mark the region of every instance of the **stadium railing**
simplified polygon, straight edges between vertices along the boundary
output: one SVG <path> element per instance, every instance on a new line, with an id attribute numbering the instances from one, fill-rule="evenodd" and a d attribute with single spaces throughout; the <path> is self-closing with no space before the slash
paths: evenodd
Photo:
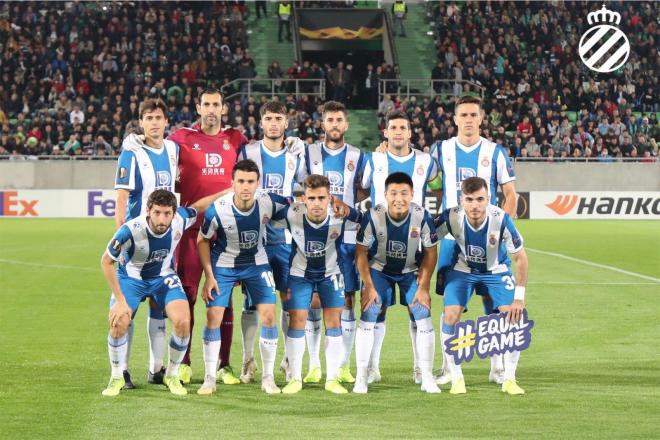
<path id="1" fill-rule="evenodd" d="M 264 95 L 271 98 L 275 96 L 285 96 L 291 93 L 297 99 L 305 95 L 312 97 L 317 97 L 325 101 L 326 89 L 326 79 L 305 79 L 267 78 L 238 78 L 222 86 L 221 90 L 225 95 L 225 101 L 229 102 L 232 98 L 246 98 L 255 95 Z M 239 90 L 234 92 L 231 90 Z"/>
<path id="2" fill-rule="evenodd" d="M 433 98 L 439 95 L 444 97 L 451 96 L 458 96 L 464 93 L 464 86 L 468 85 L 470 89 L 475 90 L 483 99 L 485 88 L 473 82 L 465 80 L 443 79 L 438 80 L 420 79 L 398 79 L 380 79 L 378 88 L 379 96 L 379 102 L 382 101 L 385 94 L 393 95 L 408 99 L 412 96 L 422 98 L 428 97 Z M 458 90 L 460 86 L 460 93 Z"/>

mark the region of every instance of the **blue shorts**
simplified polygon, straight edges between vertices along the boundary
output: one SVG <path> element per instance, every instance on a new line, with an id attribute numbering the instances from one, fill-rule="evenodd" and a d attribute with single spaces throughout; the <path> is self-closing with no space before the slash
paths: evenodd
<path id="1" fill-rule="evenodd" d="M 395 286 L 398 285 L 399 289 L 399 303 L 406 306 L 412 303 L 417 290 L 417 273 L 413 272 L 397 275 L 387 274 L 372 268 L 370 271 L 373 282 L 379 298 L 380 304 L 384 307 L 392 306 L 396 304 Z"/>
<path id="2" fill-rule="evenodd" d="M 324 279 L 320 281 L 312 281 L 302 277 L 290 276 L 288 282 L 291 293 L 290 299 L 283 303 L 283 309 L 287 311 L 292 310 L 308 310 L 310 306 L 313 292 L 318 292 L 322 308 L 336 308 L 343 307 L 345 303 L 345 296 L 343 284 L 342 275 L 338 274 Z"/>
<path id="3" fill-rule="evenodd" d="M 286 292 L 290 266 L 291 244 L 281 243 L 283 244 L 269 245 L 265 246 L 265 248 L 272 271 L 275 283 L 275 288 L 281 292 Z"/>
<path id="4" fill-rule="evenodd" d="M 436 278 L 436 294 L 440 295 L 444 295 L 447 273 L 451 269 L 454 258 L 454 254 L 456 246 L 456 242 L 457 241 L 443 238 L 440 243 L 440 252 L 438 258 L 438 262 L 437 266 L 438 270 Z M 482 285 L 476 286 L 476 294 L 484 296 L 488 295 L 487 290 Z"/>
<path id="5" fill-rule="evenodd" d="M 451 269 L 446 272 L 446 276 L 444 302 L 445 307 L 454 305 L 466 307 L 475 289 L 482 291 L 489 295 L 492 299 L 494 309 L 504 306 L 510 305 L 513 301 L 515 285 L 515 280 L 510 271 L 497 274 L 472 274 L 461 272 Z"/>
<path id="6" fill-rule="evenodd" d="M 172 275 L 143 280 L 132 278 L 119 274 L 118 279 L 120 287 L 128 305 L 131 308 L 133 316 L 138 309 L 139 303 L 150 297 L 155 301 L 159 309 L 164 310 L 166 305 L 170 302 L 176 300 L 188 300 L 183 290 L 181 282 L 177 275 Z M 114 304 L 115 300 L 113 295 L 110 301 L 110 308 Z"/>
<path id="7" fill-rule="evenodd" d="M 261 304 L 275 304 L 276 300 L 275 285 L 271 269 L 269 264 L 259 265 L 235 268 L 214 267 L 214 275 L 219 287 L 220 292 L 214 292 L 213 298 L 206 307 L 228 307 L 231 302 L 231 298 L 233 287 L 236 282 L 243 282 L 247 289 L 248 304 L 251 306 Z"/>
<path id="8" fill-rule="evenodd" d="M 356 244 L 342 243 L 339 247 L 339 263 L 342 274 L 344 278 L 344 287 L 346 292 L 354 292 L 358 290 L 360 285 L 359 275 L 357 269 L 355 256 Z"/>

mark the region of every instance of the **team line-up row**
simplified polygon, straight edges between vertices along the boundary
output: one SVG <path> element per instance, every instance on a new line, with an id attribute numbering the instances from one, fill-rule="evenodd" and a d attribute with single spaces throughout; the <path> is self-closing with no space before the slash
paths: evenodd
<path id="1" fill-rule="evenodd" d="M 318 343 L 320 336 L 318 301 L 323 310 L 326 339 L 326 390 L 339 394 L 348 392 L 342 384 L 354 382 L 353 393 L 367 393 L 369 383 L 380 381 L 379 363 L 387 307 L 395 304 L 395 286 L 399 288 L 400 303 L 409 307 L 414 379 L 426 393 L 440 393 L 437 383 L 451 383 L 451 394 L 466 393 L 461 368 L 445 353 L 440 377 L 432 376 L 436 334 L 431 321 L 429 283 L 438 261 L 437 291 L 444 294 L 444 311 L 440 321 L 442 342 L 452 336 L 456 325 L 474 290 L 484 298 L 485 312 L 506 311 L 517 321 L 524 306 L 527 262 L 521 239 L 508 213 L 494 206 L 496 187 L 501 184 L 506 196 L 513 190 L 513 170 L 501 148 L 478 136 L 481 102 L 475 97 L 460 98 L 455 110 L 459 136 L 435 145 L 432 155 L 409 149 L 410 127 L 404 112 L 388 114 L 386 143 L 369 156 L 343 142 L 348 126 L 345 108 L 339 103 L 327 102 L 323 116 L 326 142 L 312 146 L 285 141 L 286 109 L 280 102 L 269 102 L 260 109 L 264 140 L 247 146 L 238 132 L 218 128 L 223 96 L 213 89 L 199 95 L 200 125 L 177 131 L 164 141 L 165 112 L 158 101 L 146 101 L 140 108 L 140 124 L 146 136 L 126 138 L 115 181 L 118 197 L 117 231 L 102 259 L 103 271 L 112 291 L 108 345 L 113 375 L 103 395 L 117 395 L 123 387 L 133 386 L 126 369 L 133 317 L 140 302 L 150 297 L 149 325 L 150 351 L 150 383 L 165 383 L 173 394 L 187 394 L 182 384 L 191 382 L 189 351 L 193 307 L 202 270 L 206 279 L 201 293 L 208 309 L 203 338 L 205 377 L 198 394 L 213 394 L 218 371 L 223 383 L 238 383 L 226 361 L 218 366 L 218 355 L 227 340 L 231 346 L 231 332 L 224 331 L 234 283 L 241 283 L 246 297 L 241 322 L 244 351 L 240 382 L 250 382 L 256 370 L 252 346 L 261 320 L 262 389 L 268 393 L 297 393 L 305 382 L 318 382 L 321 378 Z M 490 379 L 511 395 L 525 393 L 514 380 L 519 351 L 492 358 Z M 282 297 L 282 328 L 285 338 L 285 356 L 281 364 L 288 381 L 282 390 L 275 384 L 273 373 L 278 340 L 275 319 L 276 289 Z M 427 185 L 438 173 L 445 211 L 434 220 L 420 205 Z M 364 214 L 354 209 L 361 189 L 370 189 L 373 208 Z M 163 311 L 173 323 L 168 367 L 164 369 L 165 331 Z M 306 333 L 318 336 L 309 338 L 310 370 L 304 380 L 301 373 Z M 353 302 L 356 290 L 360 291 L 360 323 L 356 330 Z M 349 362 L 355 339 L 357 377 L 350 374 Z M 292 199 L 293 185 L 301 182 L 304 192 L 300 203 Z M 507 251 L 517 263 L 517 277 L 512 276 Z M 175 179 L 181 196 L 181 208 L 173 194 Z M 505 211 L 515 211 L 515 200 L 506 199 Z M 442 242 L 438 259 L 437 238 L 447 235 Z"/>

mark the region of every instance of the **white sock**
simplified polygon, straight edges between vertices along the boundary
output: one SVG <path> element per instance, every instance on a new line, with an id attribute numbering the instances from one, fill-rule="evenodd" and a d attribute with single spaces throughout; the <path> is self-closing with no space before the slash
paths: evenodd
<path id="1" fill-rule="evenodd" d="M 321 309 L 310 309 L 306 323 L 305 330 L 307 342 L 307 347 L 309 355 L 309 369 L 317 368 L 321 368 L 320 357 L 321 327 Z"/>
<path id="2" fill-rule="evenodd" d="M 416 340 L 418 360 L 418 364 L 423 376 L 432 376 L 432 368 L 435 349 L 435 335 L 431 318 L 427 318 L 416 321 Z"/>
<path id="3" fill-rule="evenodd" d="M 289 313 L 283 309 L 281 311 L 280 317 L 280 321 L 282 332 L 284 345 L 283 356 L 285 358 L 287 358 L 286 344 L 286 340 L 289 326 Z"/>
<path id="4" fill-rule="evenodd" d="M 374 344 L 374 330 L 375 322 L 369 322 L 361 321 L 357 328 L 355 341 L 356 357 L 356 364 L 359 371 L 361 371 L 368 368 Z"/>
<path id="5" fill-rule="evenodd" d="M 274 366 L 277 350 L 278 340 L 277 329 L 275 326 L 271 327 L 266 327 L 262 325 L 260 340 L 259 339 L 260 352 L 262 360 L 262 377 L 273 376 Z"/>
<path id="6" fill-rule="evenodd" d="M 413 357 L 413 368 L 416 369 L 420 367 L 418 359 L 419 359 L 418 348 L 417 343 L 418 339 L 417 338 L 418 326 L 416 322 L 412 320 L 409 320 L 409 332 L 411 340 L 412 345 Z"/>
<path id="7" fill-rule="evenodd" d="M 326 347 L 325 351 L 326 363 L 326 381 L 336 380 L 339 372 L 339 369 L 344 359 L 344 347 L 341 332 L 341 328 L 326 328 Z"/>
<path id="8" fill-rule="evenodd" d="M 127 339 L 128 339 L 126 334 L 116 339 L 109 334 L 107 339 L 109 356 L 111 367 L 111 374 L 112 378 L 123 378 L 123 372 L 126 368 L 127 348 L 128 344 Z"/>
<path id="9" fill-rule="evenodd" d="M 216 376 L 218 358 L 221 345 L 221 328 L 212 328 L 204 327 L 203 334 L 203 356 L 205 367 L 205 381 L 207 376 L 215 380 Z"/>
<path id="10" fill-rule="evenodd" d="M 243 363 L 254 357 L 254 343 L 258 326 L 258 314 L 256 311 L 244 310 L 241 317 L 241 328 L 243 348 Z"/>
<path id="11" fill-rule="evenodd" d="M 302 380 L 302 366 L 305 349 L 305 331 L 301 330 L 289 329 L 286 340 L 286 350 L 292 379 L 300 381 Z"/>
<path id="12" fill-rule="evenodd" d="M 446 366 L 449 370 L 453 381 L 454 381 L 463 377 L 462 370 L 461 366 L 456 364 L 452 356 L 447 356 L 445 360 L 446 360 Z M 445 341 L 453 337 L 453 333 L 451 334 L 447 333 L 443 330 L 441 334 L 441 339 L 443 348 L 445 345 Z"/>
<path id="13" fill-rule="evenodd" d="M 371 358 L 369 363 L 369 367 L 379 371 L 380 359 L 381 352 L 384 339 L 386 332 L 386 327 L 384 322 L 379 323 L 375 323 L 373 334 L 374 334 L 373 347 L 371 353 Z"/>
<path id="14" fill-rule="evenodd" d="M 131 351 L 133 339 L 134 329 L 134 323 L 133 319 L 131 319 L 129 325 L 126 336 L 127 336 L 127 342 L 126 359 L 124 367 L 124 370 L 127 370 L 130 358 Z"/>
<path id="15" fill-rule="evenodd" d="M 163 366 L 163 360 L 166 348 L 166 323 L 165 319 L 156 318 L 149 316 L 147 319 L 147 329 L 149 340 L 149 371 L 152 373 L 156 373 L 160 371 Z"/>
<path id="16" fill-rule="evenodd" d="M 350 359 L 354 344 L 355 336 L 356 323 L 353 310 L 342 310 L 341 319 L 342 341 L 344 350 L 344 354 L 341 366 L 350 366 Z"/>
<path id="17" fill-rule="evenodd" d="M 501 354 L 497 354 L 490 357 L 491 365 L 491 371 L 501 371 L 505 369 L 504 366 L 503 355 Z"/>
<path id="18" fill-rule="evenodd" d="M 174 376 L 178 375 L 179 366 L 185 355 L 190 340 L 189 336 L 184 338 L 172 333 L 170 340 L 169 358 L 169 362 L 166 373 L 166 376 Z"/>
<path id="19" fill-rule="evenodd" d="M 441 367 L 441 371 L 444 372 L 447 367 L 447 358 L 448 356 L 444 349 L 444 344 L 442 344 L 441 349 L 441 356 L 442 362 Z M 444 314 L 440 314 L 439 328 L 442 329 Z"/>
<path id="20" fill-rule="evenodd" d="M 504 380 L 511 380 L 509 379 L 515 380 L 516 376 L 516 372 L 517 366 L 520 356 L 520 351 L 515 351 L 513 352 L 507 352 L 503 354 L 504 362 Z"/>

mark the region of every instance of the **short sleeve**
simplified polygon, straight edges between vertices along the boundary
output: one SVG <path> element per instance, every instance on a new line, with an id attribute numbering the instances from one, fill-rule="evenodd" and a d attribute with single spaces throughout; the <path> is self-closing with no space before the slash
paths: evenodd
<path id="1" fill-rule="evenodd" d="M 497 160 L 496 164 L 497 168 L 497 181 L 499 185 L 503 185 L 516 179 L 512 163 L 510 159 L 503 148 L 498 145 L 497 150 Z"/>
<path id="2" fill-rule="evenodd" d="M 356 239 L 356 243 L 360 245 L 365 246 L 369 248 L 372 244 L 374 240 L 374 236 L 373 225 L 371 218 L 371 210 L 363 216 L 360 226 Z"/>
<path id="3" fill-rule="evenodd" d="M 508 214 L 504 215 L 503 227 L 502 240 L 505 245 L 508 252 L 513 254 L 518 252 L 523 249 L 523 239 L 517 230 L 511 218 Z"/>
<path id="4" fill-rule="evenodd" d="M 272 203 L 272 208 L 271 219 L 279 212 L 289 206 L 292 199 L 275 194 L 271 193 L 267 193 L 267 195 L 270 199 Z"/>
<path id="5" fill-rule="evenodd" d="M 123 150 L 120 154 L 118 161 L 115 182 L 115 189 L 135 190 L 135 171 L 136 163 L 134 154 L 131 151 Z"/>
<path id="6" fill-rule="evenodd" d="M 196 221 L 198 215 L 197 210 L 191 207 L 179 207 L 177 210 L 177 214 L 181 216 L 184 221 L 184 229 L 187 229 L 194 225 Z"/>
<path id="7" fill-rule="evenodd" d="M 424 248 L 428 248 L 436 246 L 438 243 L 438 234 L 434 225 L 434 222 L 429 213 L 425 212 L 421 230 L 421 242 Z"/>
<path id="8" fill-rule="evenodd" d="M 123 224 L 116 232 L 113 237 L 108 244 L 106 251 L 110 258 L 117 261 L 122 251 L 129 247 L 130 243 L 132 239 L 132 235 L 128 226 Z"/>
<path id="9" fill-rule="evenodd" d="M 447 233 L 451 233 L 450 223 L 450 219 L 451 209 L 449 210 L 445 210 L 438 215 L 438 216 L 433 219 L 433 225 L 435 226 L 437 235 L 440 237 L 444 237 Z"/>
<path id="10" fill-rule="evenodd" d="M 364 161 L 364 166 L 362 167 L 361 174 L 362 178 L 361 179 L 361 187 L 366 189 L 371 187 L 371 176 L 373 171 L 372 156 L 370 152 Z"/>
<path id="11" fill-rule="evenodd" d="M 204 219 L 201 227 L 200 232 L 205 239 L 211 239 L 218 228 L 219 224 L 217 212 L 215 203 L 213 203 L 206 211 L 204 215 Z"/>

